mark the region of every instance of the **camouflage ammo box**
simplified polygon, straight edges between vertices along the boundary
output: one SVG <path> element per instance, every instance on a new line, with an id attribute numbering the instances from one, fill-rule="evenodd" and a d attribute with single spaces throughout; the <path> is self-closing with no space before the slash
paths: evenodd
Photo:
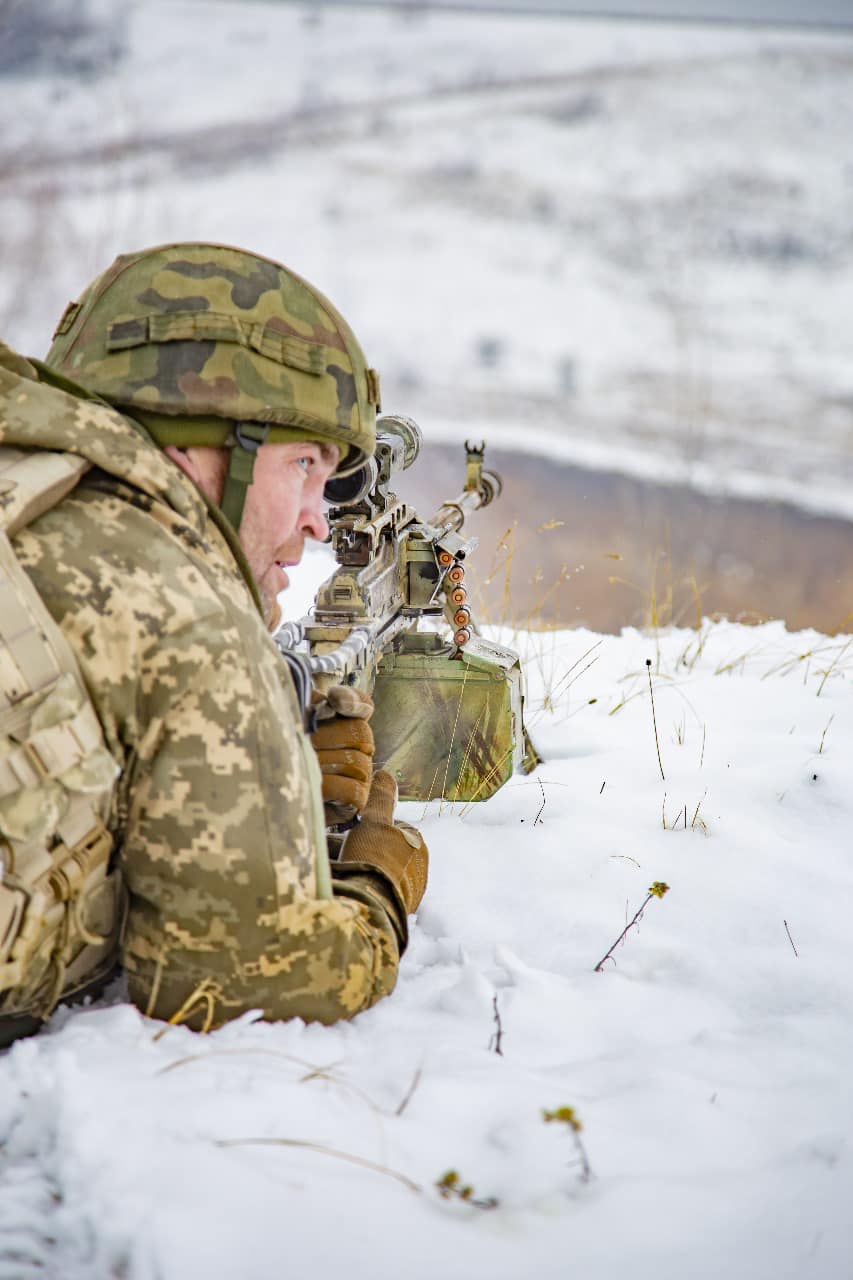
<path id="1" fill-rule="evenodd" d="M 399 650 L 385 653 L 379 665 L 373 695 L 376 709 L 371 722 L 376 742 L 375 767 L 387 769 L 396 777 L 401 800 L 426 800 L 442 797 L 450 801 L 481 801 L 493 795 L 525 760 L 522 676 L 518 654 L 480 636 L 473 636 L 461 652 L 434 633 L 411 633 L 405 636 Z"/>

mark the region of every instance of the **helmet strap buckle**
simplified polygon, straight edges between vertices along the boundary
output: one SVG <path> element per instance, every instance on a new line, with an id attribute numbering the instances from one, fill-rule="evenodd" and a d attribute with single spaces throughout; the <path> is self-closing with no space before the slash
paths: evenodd
<path id="1" fill-rule="evenodd" d="M 261 424 L 238 422 L 234 424 L 237 446 L 252 456 L 252 465 L 254 462 L 254 457 L 262 446 L 267 442 L 271 428 L 269 423 Z M 246 430 L 261 431 L 260 440 L 248 434 Z"/>
<path id="2" fill-rule="evenodd" d="M 253 481 L 255 459 L 260 448 L 267 442 L 271 425 L 239 422 L 235 425 L 235 443 L 232 448 L 221 507 L 222 512 L 236 531 L 239 531 L 248 490 Z M 256 439 L 254 432 L 260 433 Z"/>

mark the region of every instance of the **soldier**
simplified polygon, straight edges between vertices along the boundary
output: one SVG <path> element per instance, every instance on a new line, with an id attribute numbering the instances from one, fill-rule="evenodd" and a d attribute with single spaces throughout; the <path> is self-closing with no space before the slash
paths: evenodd
<path id="1" fill-rule="evenodd" d="M 254 1008 L 271 1020 L 295 1016 L 329 1023 L 361 1011 L 392 990 L 411 914 L 426 889 L 427 851 L 417 831 L 392 820 L 397 788 L 389 774 L 371 775 L 370 701 L 350 689 L 333 690 L 311 749 L 291 679 L 271 637 L 288 566 L 299 561 L 306 538 L 324 539 L 328 532 L 322 504 L 326 480 L 353 470 L 374 450 L 378 379 L 344 320 L 318 291 L 276 262 L 233 248 L 178 243 L 121 257 L 64 311 L 45 363 L 0 355 L 0 450 L 19 470 L 53 457 L 70 468 L 71 478 L 7 523 L 16 562 L 38 594 L 27 606 L 30 634 L 53 635 L 56 654 L 70 643 L 76 674 L 52 678 L 49 715 L 28 654 L 0 624 L 0 687 L 9 709 L 0 731 L 0 835 L 7 853 L 0 891 L 0 1015 L 16 1035 L 110 967 L 121 893 L 109 868 L 117 863 L 128 899 L 120 949 L 132 1000 L 149 1015 L 207 1029 Z M 83 723 L 89 700 L 99 721 L 76 733 L 74 767 L 47 764 L 44 720 Z M 335 862 L 328 857 L 322 802 L 364 811 Z M 71 835 L 68 816 L 88 793 L 93 799 Z M 9 729 L 13 712 L 33 704 L 25 731 Z M 64 682 L 77 680 L 77 691 L 56 702 Z M 27 486 L 13 479 L 4 491 L 20 497 Z M 111 883 L 109 910 L 94 900 Z M 15 587 L 17 569 L 8 556 L 7 583 Z M 56 800 L 48 821 L 44 796 Z"/>

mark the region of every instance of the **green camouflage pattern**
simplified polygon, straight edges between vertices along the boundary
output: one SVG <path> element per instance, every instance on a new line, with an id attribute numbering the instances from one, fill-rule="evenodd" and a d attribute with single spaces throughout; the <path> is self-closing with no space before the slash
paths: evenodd
<path id="1" fill-rule="evenodd" d="M 526 767 L 522 711 L 522 676 L 517 653 L 477 636 L 460 652 L 431 632 L 406 634 L 398 650 L 386 652 L 379 661 L 372 693 L 376 709 L 371 720 L 375 742 L 374 768 L 388 770 L 397 780 L 400 800 L 484 801 L 492 796 L 512 775 L 516 768 Z"/>
<path id="2" fill-rule="evenodd" d="M 232 247 L 195 243 L 173 244 L 121 256 L 66 308 L 45 361 L 53 369 L 85 386 L 113 404 L 163 419 L 195 417 L 197 426 L 185 440 L 171 433 L 169 443 L 219 445 L 224 441 L 216 423 L 239 420 L 270 424 L 289 439 L 293 430 L 342 445 L 341 475 L 357 466 L 374 450 L 379 384 L 351 330 L 332 304 L 307 282 L 276 262 Z M 208 436 L 198 436 L 198 418 L 207 419 Z"/>
<path id="3" fill-rule="evenodd" d="M 295 690 L 228 545 L 195 486 L 120 413 L 19 375 L 0 354 L 0 444 L 76 452 L 94 465 L 70 494 L 14 537 L 14 550 L 73 649 L 119 773 L 107 818 L 131 899 L 122 950 L 132 1000 L 153 1016 L 207 1028 L 256 1008 L 269 1020 L 292 1017 L 331 1022 L 362 1010 L 393 990 L 406 924 L 383 878 L 366 874 L 334 883 L 326 849 L 318 764 L 301 726 Z"/>

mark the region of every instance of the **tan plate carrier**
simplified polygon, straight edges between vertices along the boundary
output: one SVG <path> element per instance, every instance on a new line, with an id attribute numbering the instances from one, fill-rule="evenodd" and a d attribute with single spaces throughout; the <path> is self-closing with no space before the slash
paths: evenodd
<path id="1" fill-rule="evenodd" d="M 126 900 L 118 872 L 109 868 L 113 842 L 104 824 L 118 769 L 105 746 L 100 725 L 71 648 L 18 561 L 10 541 L 15 534 L 71 491 L 90 464 L 73 454 L 19 450 L 0 445 L 0 1045 L 38 1028 L 60 1000 L 93 988 L 106 979 L 115 964 Z"/>

